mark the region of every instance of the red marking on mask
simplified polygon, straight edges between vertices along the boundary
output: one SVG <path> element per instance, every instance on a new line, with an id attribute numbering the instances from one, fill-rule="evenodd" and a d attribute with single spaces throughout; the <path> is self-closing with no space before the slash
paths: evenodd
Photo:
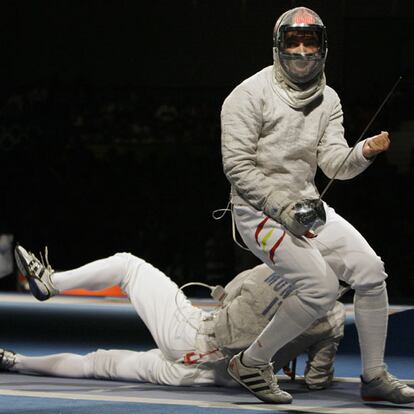
<path id="1" fill-rule="evenodd" d="M 293 17 L 293 23 L 299 25 L 303 24 L 306 25 L 310 24 L 314 24 L 316 23 L 316 19 L 315 18 L 312 14 L 305 10 L 299 10 Z"/>

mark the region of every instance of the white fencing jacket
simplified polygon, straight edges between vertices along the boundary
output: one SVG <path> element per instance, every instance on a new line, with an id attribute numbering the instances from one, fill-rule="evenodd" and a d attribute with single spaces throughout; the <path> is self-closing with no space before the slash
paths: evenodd
<path id="1" fill-rule="evenodd" d="M 319 194 L 314 182 L 316 172 L 318 165 L 330 179 L 349 152 L 349 147 L 344 137 L 343 116 L 340 100 L 335 91 L 326 85 L 323 93 L 303 108 L 293 109 L 279 96 L 272 66 L 269 66 L 244 81 L 232 91 L 223 104 L 221 116 L 222 132 L 222 152 L 224 171 L 232 186 L 232 204 L 248 204 L 277 221 L 281 208 L 293 201 L 318 198 Z M 349 179 L 361 173 L 371 162 L 362 155 L 363 140 L 355 148 L 337 176 L 338 179 Z"/>

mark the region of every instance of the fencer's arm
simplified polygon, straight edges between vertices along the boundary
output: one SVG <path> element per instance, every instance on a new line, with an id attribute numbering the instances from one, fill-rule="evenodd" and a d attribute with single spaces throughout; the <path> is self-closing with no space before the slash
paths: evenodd
<path id="1" fill-rule="evenodd" d="M 289 198 L 287 193 L 275 189 L 271 181 L 256 167 L 257 147 L 262 125 L 262 107 L 263 103 L 258 93 L 254 90 L 250 90 L 252 87 L 243 83 L 237 87 L 226 99 L 223 105 L 221 113 L 221 125 L 222 135 L 221 144 L 223 165 L 226 176 L 238 193 L 243 195 L 244 199 L 254 207 L 272 218 L 277 219 L 281 208 Z"/>
<path id="2" fill-rule="evenodd" d="M 320 141 L 317 148 L 317 157 L 318 165 L 328 178 L 332 178 L 335 174 L 345 158 L 349 155 L 350 148 L 344 136 L 343 119 L 343 114 L 339 96 L 336 100 L 331 111 L 328 124 Z M 363 140 L 357 144 L 349 157 L 339 171 L 336 179 L 343 180 L 353 178 L 365 170 L 373 162 L 364 156 L 363 152 L 363 148 L 367 140 Z"/>

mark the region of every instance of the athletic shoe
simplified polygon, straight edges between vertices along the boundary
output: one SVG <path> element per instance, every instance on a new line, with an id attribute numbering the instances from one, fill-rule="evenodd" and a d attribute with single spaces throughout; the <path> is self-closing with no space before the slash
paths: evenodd
<path id="1" fill-rule="evenodd" d="M 402 404 L 414 402 L 414 389 L 404 384 L 385 370 L 380 376 L 366 383 L 361 375 L 361 396 L 364 401 L 388 401 L 397 404 Z"/>
<path id="2" fill-rule="evenodd" d="M 9 371 L 15 364 L 16 353 L 15 352 L 0 348 L 0 371 Z"/>
<path id="3" fill-rule="evenodd" d="M 22 274 L 26 277 L 30 287 L 31 292 L 36 299 L 43 301 L 59 293 L 54 287 L 51 278 L 54 271 L 51 267 L 48 261 L 48 252 L 46 247 L 45 252 L 45 264 L 41 255 L 42 261 L 38 260 L 34 254 L 25 250 L 22 246 L 18 245 L 15 249 L 15 257 L 17 265 Z"/>
<path id="4" fill-rule="evenodd" d="M 259 399 L 267 403 L 282 403 L 287 404 L 292 402 L 292 396 L 279 388 L 276 377 L 273 372 L 273 368 L 271 364 L 263 367 L 246 367 L 241 361 L 242 357 L 242 353 L 239 353 L 230 360 L 227 370 L 230 376 L 237 382 L 253 394 Z"/>

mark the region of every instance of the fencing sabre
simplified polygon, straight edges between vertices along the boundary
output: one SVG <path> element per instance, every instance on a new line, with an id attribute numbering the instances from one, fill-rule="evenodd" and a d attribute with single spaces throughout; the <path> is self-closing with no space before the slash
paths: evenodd
<path id="1" fill-rule="evenodd" d="M 402 78 L 400 75 L 399 77 L 379 107 L 354 145 L 350 150 L 347 155 L 337 169 L 335 173 L 326 186 L 320 195 L 319 200 L 321 200 L 331 186 L 333 182 L 336 178 L 343 166 L 352 153 L 358 143 L 362 140 L 365 135 L 367 131 L 389 99 L 391 97 Z"/>
<path id="2" fill-rule="evenodd" d="M 333 183 L 343 166 L 354 150 L 356 146 L 363 138 L 371 125 L 394 92 L 402 78 L 400 75 L 399 77 L 367 125 L 354 145 L 349 151 L 347 155 L 341 163 L 332 177 L 321 193 L 318 199 L 304 200 L 297 204 L 296 220 L 305 225 L 305 227 L 308 223 L 312 225 L 305 234 L 305 237 L 310 238 L 316 237 L 315 230 L 326 222 L 325 210 L 322 203 L 322 199 L 325 195 Z"/>

